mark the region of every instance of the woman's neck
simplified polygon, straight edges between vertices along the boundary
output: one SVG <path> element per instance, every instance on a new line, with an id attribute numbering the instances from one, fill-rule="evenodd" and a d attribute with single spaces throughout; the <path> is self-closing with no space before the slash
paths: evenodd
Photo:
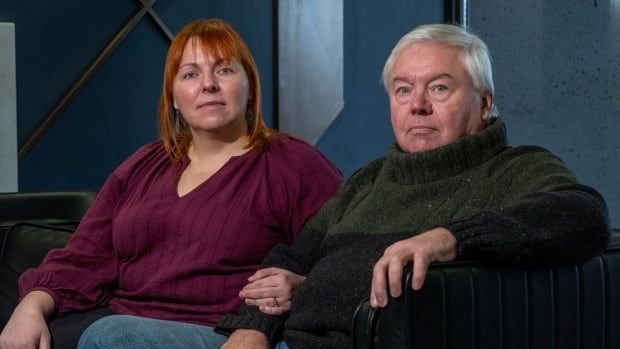
<path id="1" fill-rule="evenodd" d="M 208 161 L 215 158 L 228 158 L 246 153 L 250 149 L 246 146 L 249 144 L 249 137 L 245 128 L 234 130 L 225 134 L 200 131 L 192 131 L 192 143 L 188 152 L 188 156 L 192 162 L 197 163 L 203 161 Z"/>

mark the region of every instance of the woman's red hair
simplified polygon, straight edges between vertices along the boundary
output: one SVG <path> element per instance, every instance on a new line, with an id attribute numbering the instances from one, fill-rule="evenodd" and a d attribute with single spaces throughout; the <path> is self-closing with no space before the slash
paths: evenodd
<path id="1" fill-rule="evenodd" d="M 262 114 L 262 104 L 258 70 L 254 60 L 246 44 L 236 31 L 225 21 L 218 19 L 200 19 L 189 23 L 176 35 L 171 44 L 168 51 L 158 112 L 160 136 L 171 161 L 176 162 L 187 154 L 192 141 L 192 135 L 188 127 L 180 127 L 180 133 L 176 131 L 174 119 L 175 115 L 172 92 L 174 79 L 179 69 L 183 52 L 189 40 L 193 40 L 200 45 L 204 53 L 209 55 L 217 61 L 235 59 L 243 66 L 249 81 L 249 96 L 246 114 L 252 115 L 250 123 L 248 121 L 248 130 L 249 142 L 247 146 L 256 149 L 262 149 L 266 144 L 269 137 L 276 132 L 265 125 Z"/>

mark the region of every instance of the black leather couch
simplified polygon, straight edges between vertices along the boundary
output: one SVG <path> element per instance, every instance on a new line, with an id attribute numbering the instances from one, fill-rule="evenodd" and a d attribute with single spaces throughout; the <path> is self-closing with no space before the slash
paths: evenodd
<path id="1" fill-rule="evenodd" d="M 95 192 L 54 192 L 50 193 L 22 193 L 0 194 L 0 328 L 4 327 L 18 301 L 17 279 L 21 273 L 27 269 L 38 265 L 50 249 L 64 246 L 95 197 Z"/>
<path id="2" fill-rule="evenodd" d="M 552 268 L 548 267 L 504 267 L 482 262 L 460 262 L 438 263 L 431 266 L 423 288 L 415 293 L 411 288 L 411 267 L 407 268 L 403 282 L 404 295 L 396 299 L 390 299 L 388 306 L 382 309 L 373 309 L 367 300 L 359 305 L 352 326 L 352 336 L 355 349 L 472 348 L 507 349 L 511 348 L 578 349 L 605 349 L 620 348 L 620 245 L 616 241 L 604 254 L 579 265 Z"/>
<path id="3" fill-rule="evenodd" d="M 360 304 L 353 323 L 352 334 L 355 349 L 427 348 L 555 348 L 620 348 L 620 245 L 615 244 L 602 255 L 580 265 L 555 268 L 513 268 L 478 262 L 460 262 L 438 263 L 431 266 L 423 290 L 414 293 L 410 287 L 411 273 L 408 269 L 403 281 L 406 292 L 397 299 L 391 299 L 388 307 L 380 310 L 372 309 L 367 301 Z M 95 197 L 95 192 L 61 192 L 57 193 L 0 194 L 0 329 L 5 324 L 18 301 L 17 278 L 22 272 L 39 264 L 49 249 L 64 245 Z"/>

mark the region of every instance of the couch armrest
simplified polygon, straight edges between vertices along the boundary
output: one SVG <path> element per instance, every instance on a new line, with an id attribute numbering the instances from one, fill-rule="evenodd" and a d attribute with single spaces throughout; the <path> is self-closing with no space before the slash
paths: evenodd
<path id="1" fill-rule="evenodd" d="M 620 348 L 620 245 L 607 249 L 604 254 L 579 265 L 549 268 L 537 267 L 522 268 L 496 265 L 482 262 L 455 262 L 434 264 L 430 267 L 423 289 L 414 292 L 410 287 L 411 269 L 407 270 L 403 280 L 405 293 L 397 299 L 390 299 L 389 305 L 382 309 L 371 309 L 368 300 L 359 305 L 352 326 L 352 335 L 355 348 L 371 349 L 412 348 L 586 348 Z"/>

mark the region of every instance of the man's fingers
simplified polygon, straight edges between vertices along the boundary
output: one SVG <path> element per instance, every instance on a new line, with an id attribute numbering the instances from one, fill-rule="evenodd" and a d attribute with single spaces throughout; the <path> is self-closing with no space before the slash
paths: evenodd
<path id="1" fill-rule="evenodd" d="M 415 290 L 419 290 L 422 286 L 424 282 L 430 261 L 428 257 L 420 254 L 417 254 L 414 258 L 413 269 L 412 288 Z"/>
<path id="2" fill-rule="evenodd" d="M 393 297 L 399 297 L 402 292 L 402 277 L 404 265 L 407 262 L 402 260 L 397 256 L 393 256 L 390 260 L 390 263 L 388 267 L 388 278 L 390 294 Z"/>
<path id="3" fill-rule="evenodd" d="M 371 305 L 374 307 L 384 307 L 387 303 L 387 296 L 386 291 L 387 285 L 386 281 L 387 271 L 387 264 L 385 261 L 385 257 L 382 257 L 375 265 L 373 269 L 373 276 L 371 284 Z"/>

